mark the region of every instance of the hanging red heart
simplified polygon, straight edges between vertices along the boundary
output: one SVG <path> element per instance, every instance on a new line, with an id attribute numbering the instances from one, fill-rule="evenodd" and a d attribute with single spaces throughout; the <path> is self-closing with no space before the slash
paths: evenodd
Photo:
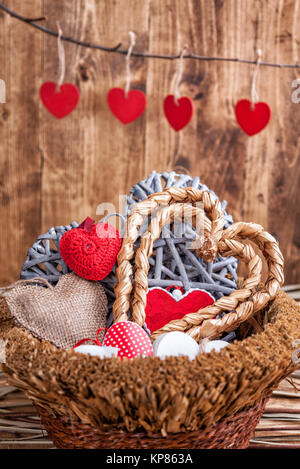
<path id="1" fill-rule="evenodd" d="M 235 112 L 237 121 L 240 126 L 249 136 L 253 136 L 265 128 L 269 121 L 271 116 L 271 110 L 267 103 L 261 102 L 256 103 L 252 105 L 251 101 L 244 99 L 239 101 L 238 101 L 235 107 Z"/>
<path id="2" fill-rule="evenodd" d="M 129 91 L 127 97 L 126 97 L 123 89 L 119 88 L 114 88 L 109 91 L 107 98 L 108 104 L 111 111 L 123 124 L 127 124 L 132 122 L 142 115 L 146 107 L 146 96 L 142 91 L 138 90 L 133 90 Z"/>
<path id="3" fill-rule="evenodd" d="M 214 299 L 208 292 L 196 289 L 191 290 L 177 299 L 173 293 L 173 296 L 170 292 L 158 287 L 150 288 L 147 295 L 147 304 L 145 309 L 146 319 L 145 321 L 151 333 L 159 329 L 171 321 L 171 320 L 180 319 L 188 313 L 198 312 L 196 311 L 214 303 Z"/>
<path id="4" fill-rule="evenodd" d="M 122 359 L 125 357 L 129 359 L 133 359 L 139 355 L 146 356 L 153 356 L 153 351 L 151 342 L 145 331 L 136 323 L 129 321 L 121 321 L 112 325 L 107 332 L 104 338 L 103 345 L 110 346 L 118 348 L 118 356 Z"/>
<path id="5" fill-rule="evenodd" d="M 164 100 L 164 112 L 167 119 L 170 125 L 177 131 L 181 130 L 183 128 L 188 124 L 192 117 L 194 109 L 194 105 L 192 100 L 188 97 L 184 97 L 180 98 L 176 104 L 175 100 L 174 95 L 168 95 Z"/>
<path id="6" fill-rule="evenodd" d="M 119 232 L 111 225 L 102 223 L 98 223 L 84 228 L 84 224 L 77 228 L 67 231 L 62 237 L 60 241 L 60 253 L 63 259 L 69 268 L 79 276 L 88 280 L 98 281 L 106 277 L 111 271 L 115 263 L 121 244 L 121 240 Z"/>
<path id="7" fill-rule="evenodd" d="M 43 103 L 47 110 L 53 114 L 56 118 L 62 118 L 66 116 L 72 112 L 78 104 L 80 95 L 79 89 L 74 84 L 70 83 L 66 83 L 61 85 L 59 89 L 57 89 L 57 84 L 53 82 L 46 82 L 41 85 L 40 91 L 40 96 Z"/>

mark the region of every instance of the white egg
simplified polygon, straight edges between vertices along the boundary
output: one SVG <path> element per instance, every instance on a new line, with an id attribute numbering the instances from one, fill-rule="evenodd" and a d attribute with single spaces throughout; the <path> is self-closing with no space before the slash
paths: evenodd
<path id="1" fill-rule="evenodd" d="M 86 345 L 81 345 L 73 349 L 77 352 L 87 354 L 94 356 L 97 356 L 101 358 L 108 357 L 116 357 L 118 353 L 118 348 L 113 347 L 109 346 Z"/>
<path id="2" fill-rule="evenodd" d="M 205 353 L 209 353 L 212 351 L 216 351 L 218 352 L 223 348 L 229 345 L 229 343 L 225 341 L 221 340 L 214 340 L 207 342 L 204 346 L 204 351 Z"/>
<path id="3" fill-rule="evenodd" d="M 153 350 L 154 356 L 157 356 L 163 359 L 168 356 L 187 356 L 191 359 L 194 359 L 199 352 L 199 347 L 196 341 L 186 334 L 178 331 L 168 332 L 170 333 L 163 334 L 156 339 L 153 344 Z"/>

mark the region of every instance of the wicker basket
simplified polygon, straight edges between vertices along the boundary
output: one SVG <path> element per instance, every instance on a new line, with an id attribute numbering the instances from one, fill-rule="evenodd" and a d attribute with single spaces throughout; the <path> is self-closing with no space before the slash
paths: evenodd
<path id="1" fill-rule="evenodd" d="M 147 287 L 148 258 L 152 251 L 153 244 L 166 221 L 180 216 L 180 205 L 189 203 L 186 208 L 194 220 L 196 214 L 206 212 L 208 218 L 204 218 L 204 241 L 198 253 L 210 261 L 219 252 L 224 256 L 234 255 L 248 263 L 248 276 L 239 290 L 208 307 L 170 323 L 154 334 L 152 338 L 169 330 L 182 330 L 199 340 L 203 337 L 217 337 L 225 331 L 236 329 L 238 340 L 218 353 L 200 354 L 193 360 L 183 357 L 169 357 L 163 360 L 157 357 L 141 357 L 131 361 L 121 361 L 117 358 L 101 359 L 81 354 L 72 350 L 59 350 L 48 342 L 38 340 L 22 329 L 14 327 L 6 334 L 6 364 L 2 366 L 11 384 L 24 391 L 33 401 L 50 436 L 58 448 L 158 448 L 188 449 L 199 448 L 246 448 L 268 398 L 281 380 L 298 367 L 292 358 L 294 340 L 300 338 L 300 317 L 298 305 L 278 289 L 282 281 L 282 257 L 275 240 L 258 225 L 242 223 L 235 224 L 224 230 L 221 209 L 208 193 L 191 188 L 183 189 L 173 188 L 152 196 L 135 206 L 128 220 L 128 229 L 118 259 L 116 298 L 114 309 L 115 321 L 125 320 L 130 309 L 132 321 L 143 324 Z M 138 235 L 138 228 L 153 207 L 157 211 L 135 255 L 135 269 L 131 262 L 134 256 L 133 246 Z M 262 256 L 267 260 L 268 274 L 265 282 L 261 284 Z M 248 243 L 249 238 L 261 251 L 261 258 Z M 211 320 L 221 311 L 230 311 L 219 319 Z M 200 200 L 204 208 L 194 207 Z M 134 284 L 130 279 L 134 273 Z"/>

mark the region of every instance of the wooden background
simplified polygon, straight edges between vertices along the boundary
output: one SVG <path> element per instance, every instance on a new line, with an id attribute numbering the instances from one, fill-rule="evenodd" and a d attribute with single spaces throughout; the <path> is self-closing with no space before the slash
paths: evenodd
<path id="1" fill-rule="evenodd" d="M 106 94 L 111 87 L 125 85 L 125 56 L 92 50 L 65 43 L 67 69 L 66 80 L 77 84 L 82 92 L 78 108 L 64 120 L 57 120 L 43 108 L 39 99 L 39 87 L 44 81 L 55 80 L 58 73 L 57 44 L 55 39 L 0 13 L 0 73 L 7 86 L 6 104 L 0 104 L 0 285 L 17 279 L 28 248 L 39 234 L 52 226 L 95 215 L 99 202 L 117 203 L 119 193 L 126 194 L 132 184 L 144 177 L 153 170 L 176 169 L 196 175 L 229 202 L 229 209 L 235 218 L 261 223 L 278 238 L 286 259 L 287 282 L 300 282 L 300 254 L 299 129 L 300 105 L 291 102 L 292 81 L 298 77 L 297 70 L 261 67 L 258 83 L 259 97 L 271 105 L 273 116 L 271 122 L 262 134 L 249 138 L 238 128 L 234 115 L 234 105 L 238 99 L 250 97 L 252 66 L 233 63 L 205 62 L 186 60 L 180 91 L 194 98 L 195 114 L 189 126 L 177 134 L 170 128 L 163 115 L 162 100 L 174 84 L 175 62 L 155 59 L 132 59 L 132 86 L 147 92 L 148 104 L 145 114 L 134 123 L 124 126 L 111 115 L 106 104 Z M 121 42 L 127 47 L 129 29 L 137 33 L 136 50 L 175 55 L 185 43 L 194 53 L 254 59 L 258 47 L 263 49 L 263 60 L 290 64 L 300 62 L 300 5 L 298 0 L 28 0 L 5 0 L 8 7 L 28 17 L 47 16 L 46 25 L 55 30 L 58 19 L 65 35 L 110 46 Z"/>

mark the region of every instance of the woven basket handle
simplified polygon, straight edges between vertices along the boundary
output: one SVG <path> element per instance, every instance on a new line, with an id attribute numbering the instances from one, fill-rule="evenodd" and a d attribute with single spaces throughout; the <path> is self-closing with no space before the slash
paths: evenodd
<path id="1" fill-rule="evenodd" d="M 215 301 L 213 305 L 208 306 L 195 313 L 186 314 L 182 319 L 172 321 L 151 335 L 152 340 L 164 333 L 177 330 L 185 332 L 198 341 L 204 337 L 215 338 L 219 337 L 222 333 L 234 330 L 243 322 L 249 319 L 256 312 L 260 310 L 271 300 L 275 297 L 284 281 L 283 272 L 283 258 L 275 239 L 258 224 L 239 222 L 224 230 L 218 245 L 219 252 L 223 257 L 233 256 L 245 262 L 248 266 L 248 277 L 244 281 L 241 288 Z M 268 265 L 268 275 L 264 284 L 259 284 L 262 267 L 261 259 L 250 244 L 246 244 L 244 240 L 250 240 L 259 247 Z M 216 318 L 221 312 L 228 312 L 222 317 Z"/>
<path id="2" fill-rule="evenodd" d="M 213 305 L 204 308 L 195 313 L 188 314 L 181 319 L 172 321 L 161 329 L 153 334 L 153 338 L 163 333 L 175 330 L 180 330 L 184 331 L 192 327 L 201 323 L 204 319 L 213 318 L 225 310 L 229 311 L 235 308 L 239 303 L 244 301 L 249 298 L 261 280 L 262 262 L 260 258 L 254 251 L 252 247 L 241 242 L 235 241 L 235 244 L 231 243 L 230 247 L 226 246 L 222 251 L 223 256 L 234 256 L 244 261 L 248 266 L 248 277 L 243 283 L 242 288 L 233 292 L 228 296 L 215 301 Z M 141 325 L 145 322 L 145 309 L 147 300 L 149 263 L 148 258 L 152 255 L 154 242 L 159 238 L 163 226 L 177 218 L 181 218 L 183 207 L 186 216 L 203 215 L 202 211 L 195 207 L 183 204 L 174 204 L 159 211 L 156 216 L 151 222 L 147 234 L 142 237 L 141 243 L 136 253 L 135 262 L 134 291 L 132 303 L 132 320 Z M 215 242 L 208 238 L 206 239 L 211 241 L 205 244 L 213 245 L 213 251 L 215 247 Z M 218 253 L 218 243 L 216 253 Z"/>
<path id="3" fill-rule="evenodd" d="M 214 197 L 208 192 L 193 188 L 178 188 L 172 187 L 161 192 L 153 194 L 143 201 L 137 204 L 131 209 L 131 213 L 127 221 L 127 227 L 125 236 L 117 259 L 118 265 L 116 272 L 118 282 L 115 287 L 115 293 L 116 297 L 113 308 L 114 322 L 123 321 L 128 320 L 128 311 L 132 310 L 131 305 L 131 297 L 133 286 L 131 280 L 131 276 L 133 276 L 133 268 L 130 261 L 134 258 L 134 244 L 140 235 L 139 230 L 146 217 L 154 215 L 158 209 L 176 203 L 189 203 L 195 205 L 203 209 L 212 223 L 204 222 L 204 234 L 210 236 L 210 240 L 214 240 L 218 241 L 222 235 L 224 224 L 224 219 L 220 201 Z M 213 250 L 208 245 L 207 253 L 211 254 Z M 207 247 L 204 244 L 203 248 Z"/>
<path id="4" fill-rule="evenodd" d="M 220 224 L 211 216 L 218 214 L 218 210 L 208 212 L 212 219 L 211 234 L 208 230 L 209 222 L 204 224 L 205 240 L 199 253 L 208 256 L 212 261 L 219 251 L 224 257 L 233 256 L 245 261 L 248 265 L 248 277 L 244 282 L 241 289 L 235 291 L 228 296 L 219 299 L 212 305 L 202 309 L 195 313 L 188 314 L 181 319 L 172 321 L 159 330 L 154 332 L 150 338 L 154 339 L 162 333 L 177 330 L 186 332 L 197 340 L 206 337 L 218 337 L 222 332 L 233 330 L 242 322 L 248 319 L 258 310 L 265 306 L 270 299 L 274 298 L 283 282 L 283 258 L 275 239 L 259 225 L 248 223 L 237 223 L 225 230 L 219 228 Z M 128 295 L 117 296 L 117 300 L 126 298 L 118 305 L 130 304 L 132 314 L 131 319 L 141 325 L 144 323 L 148 283 L 147 275 L 149 267 L 148 258 L 152 254 L 153 244 L 159 236 L 163 225 L 170 222 L 170 218 L 180 217 L 182 213 L 182 204 L 174 204 L 174 205 L 160 209 L 152 220 L 147 234 L 143 236 L 140 246 L 136 254 L 136 267 L 134 287 L 134 294 L 130 302 L 130 296 L 132 289 L 130 278 L 120 277 L 119 273 L 125 273 L 125 268 L 117 273 L 119 281 L 116 291 L 122 286 Z M 259 288 L 257 286 L 260 280 L 262 265 L 260 257 L 255 252 L 251 245 L 243 243 L 245 239 L 252 240 L 261 250 L 267 261 L 269 269 L 268 277 L 264 285 Z M 114 321 L 126 320 L 128 308 L 122 311 L 118 310 L 115 302 L 114 313 Z M 203 212 L 196 207 L 185 206 L 193 217 L 199 212 L 203 217 Z M 231 311 L 219 319 L 214 318 L 224 311 Z M 131 229 L 132 214 L 128 223 L 128 233 Z M 123 246 L 128 248 L 128 244 L 124 241 Z M 137 205 L 136 213 L 141 213 Z M 142 214 L 147 213 L 142 206 Z M 121 261 L 118 269 L 123 265 Z M 129 262 L 131 272 L 132 276 L 132 268 Z"/>
<path id="5" fill-rule="evenodd" d="M 236 241 L 236 239 L 245 240 L 251 240 L 260 250 L 267 263 L 268 269 L 268 275 L 265 283 L 253 292 L 251 299 L 242 303 L 231 313 L 225 315 L 220 319 L 210 319 L 206 320 L 199 326 L 195 326 L 189 329 L 187 333 L 197 340 L 206 337 L 216 338 L 224 331 L 229 332 L 237 328 L 243 322 L 249 318 L 256 312 L 266 306 L 269 301 L 275 298 L 284 282 L 284 275 L 283 271 L 284 265 L 284 260 L 278 244 L 274 237 L 270 233 L 266 232 L 262 226 L 257 224 L 251 223 L 237 222 L 225 230 L 219 244 L 219 248 L 222 255 L 226 252 L 230 255 L 230 250 Z"/>

